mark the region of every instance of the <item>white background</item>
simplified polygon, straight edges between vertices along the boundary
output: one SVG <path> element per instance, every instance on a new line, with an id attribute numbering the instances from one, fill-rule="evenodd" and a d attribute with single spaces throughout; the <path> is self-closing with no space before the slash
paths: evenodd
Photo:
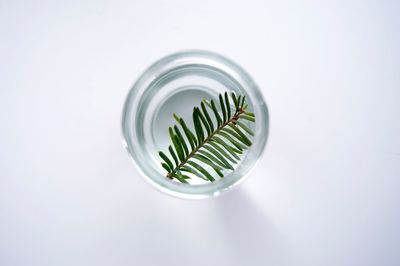
<path id="1" fill-rule="evenodd" d="M 400 122 L 400 1 L 394 1 L 138 1 L 2 1 L 0 8 L 0 266 L 37 265 L 331 265 L 400 265 L 399 243 L 400 239 Z M 138 75 L 152 62 L 172 52 L 193 48 L 210 50 L 223 54 L 243 66 L 253 77 L 262 89 L 270 110 L 270 136 L 264 156 L 251 177 L 238 188 L 219 198 L 199 201 L 185 201 L 162 194 L 145 182 L 131 163 L 121 144 L 120 117 L 125 96 Z"/>

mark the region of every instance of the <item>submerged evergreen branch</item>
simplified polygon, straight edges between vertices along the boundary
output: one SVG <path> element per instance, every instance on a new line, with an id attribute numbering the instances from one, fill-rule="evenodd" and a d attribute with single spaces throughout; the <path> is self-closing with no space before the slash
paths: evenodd
<path id="1" fill-rule="evenodd" d="M 167 172 L 166 178 L 175 179 L 182 183 L 187 183 L 189 178 L 192 178 L 186 174 L 190 174 L 208 181 L 212 182 L 216 180 L 215 175 L 211 174 L 207 169 L 212 169 L 221 178 L 225 177 L 222 172 L 223 169 L 234 170 L 232 164 L 236 164 L 244 150 L 248 149 L 252 144 L 250 138 L 255 135 L 250 128 L 240 120 L 244 120 L 255 123 L 255 116 L 252 112 L 247 112 L 247 105 L 245 102 L 245 96 L 231 94 L 231 98 L 233 102 L 232 107 L 227 91 L 223 95 L 219 93 L 219 107 L 222 113 L 222 117 L 213 99 L 207 102 L 204 98 L 199 107 L 194 107 L 192 115 L 194 127 L 194 132 L 186 125 L 185 121 L 174 113 L 173 116 L 178 124 L 168 128 L 169 135 L 171 140 L 171 144 L 168 148 L 170 157 L 160 150 L 159 155 L 163 161 L 161 165 Z M 214 120 L 211 117 L 210 113 L 213 114 Z M 181 126 L 181 130 L 177 127 Z"/>

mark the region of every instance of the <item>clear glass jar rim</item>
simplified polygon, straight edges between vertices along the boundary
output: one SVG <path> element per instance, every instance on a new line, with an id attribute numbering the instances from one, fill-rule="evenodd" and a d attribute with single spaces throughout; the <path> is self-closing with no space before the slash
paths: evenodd
<path id="1" fill-rule="evenodd" d="M 246 178 L 259 160 L 265 148 L 267 141 L 269 129 L 269 116 L 268 109 L 262 94 L 259 88 L 247 72 L 238 65 L 225 57 L 213 52 L 198 50 L 189 50 L 175 53 L 162 58 L 151 65 L 137 80 L 131 89 L 125 101 L 122 118 L 122 123 L 123 143 L 136 167 L 145 178 L 148 181 L 158 189 L 168 194 L 182 198 L 186 198 L 195 199 L 216 196 L 238 184 Z M 189 185 L 176 182 L 172 182 L 164 177 L 160 177 L 156 172 L 152 172 L 145 168 L 142 164 L 140 156 L 133 130 L 132 125 L 138 102 L 141 96 L 140 92 L 159 76 L 177 67 L 183 68 L 195 64 L 202 65 L 215 68 L 231 76 L 242 85 L 247 95 L 253 99 L 257 104 L 253 106 L 257 119 L 256 142 L 250 148 L 248 156 L 252 156 L 253 160 L 244 173 L 238 173 L 234 171 L 229 176 L 216 182 L 202 185 Z"/>

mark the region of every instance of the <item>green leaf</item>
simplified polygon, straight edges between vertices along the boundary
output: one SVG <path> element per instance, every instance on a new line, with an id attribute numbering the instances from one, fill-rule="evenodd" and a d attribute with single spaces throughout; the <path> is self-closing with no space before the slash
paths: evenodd
<path id="1" fill-rule="evenodd" d="M 248 137 L 239 129 L 232 123 L 229 123 L 229 125 L 236 133 L 240 135 L 242 142 L 247 145 L 250 146 L 252 143 Z"/>
<path id="2" fill-rule="evenodd" d="M 223 122 L 226 122 L 227 121 L 226 110 L 224 105 L 223 98 L 221 94 L 219 94 L 219 99 L 220 105 L 223 115 Z"/>
<path id="3" fill-rule="evenodd" d="M 240 106 L 242 109 L 245 101 L 245 96 L 243 96 Z"/>
<path id="4" fill-rule="evenodd" d="M 165 163 L 161 163 L 162 166 L 168 173 L 172 171 L 171 170 L 167 164 Z"/>
<path id="5" fill-rule="evenodd" d="M 216 163 L 222 167 L 225 168 L 232 170 L 234 169 L 226 160 L 221 154 L 211 147 L 209 146 L 202 147 L 208 150 L 212 152 L 213 154 L 210 153 L 204 150 L 199 150 L 198 152 L 206 157 L 210 160 Z M 209 149 L 206 148 L 211 148 Z"/>
<path id="6" fill-rule="evenodd" d="M 206 129 L 208 135 L 212 134 L 211 133 L 211 130 L 209 126 L 207 121 L 206 120 L 204 116 L 199 109 L 199 108 L 196 107 L 196 112 L 197 112 L 200 119 Z"/>
<path id="7" fill-rule="evenodd" d="M 201 107 L 205 117 L 206 118 L 210 128 L 213 133 L 214 130 L 214 126 L 211 118 L 208 113 L 208 112 L 204 103 L 202 101 L 201 106 Z"/>
<path id="8" fill-rule="evenodd" d="M 176 164 L 177 167 L 179 163 L 176 155 L 171 145 L 170 145 L 168 149 Z"/>
<path id="9" fill-rule="evenodd" d="M 222 131 L 223 131 L 228 134 L 229 134 L 234 137 L 239 141 L 243 143 L 245 145 L 251 146 L 250 145 L 252 144 L 249 144 L 236 132 L 232 129 L 230 128 L 223 128 Z"/>
<path id="10" fill-rule="evenodd" d="M 216 155 L 219 154 L 223 155 L 226 158 L 233 163 L 236 163 L 235 159 L 234 159 L 223 149 L 215 142 L 214 141 L 210 141 L 208 144 L 212 146 L 205 146 L 203 147 L 212 152 L 213 152 L 212 148 L 213 148 L 219 151 L 218 152 L 214 151 Z"/>
<path id="11" fill-rule="evenodd" d="M 251 117 L 255 117 L 255 114 L 250 112 L 245 112 L 245 114 Z"/>
<path id="12" fill-rule="evenodd" d="M 199 144 L 204 140 L 204 135 L 203 128 L 202 128 L 198 112 L 196 112 L 196 108 L 194 108 L 193 115 L 193 120 L 197 137 Z"/>
<path id="13" fill-rule="evenodd" d="M 211 176 L 203 167 L 198 164 L 194 162 L 189 160 L 187 163 L 195 168 L 205 176 L 208 180 L 213 182 L 214 181 L 215 181 L 214 177 Z"/>
<path id="14" fill-rule="evenodd" d="M 181 167 L 181 171 L 188 172 L 196 176 L 197 177 L 198 177 L 207 181 L 209 181 L 206 177 L 201 174 L 200 172 L 193 168 L 188 165 L 184 165 L 186 166 Z"/>
<path id="15" fill-rule="evenodd" d="M 213 138 L 216 142 L 217 143 L 225 148 L 225 150 L 226 150 L 234 157 L 238 160 L 240 160 L 240 159 L 235 152 L 231 146 L 227 144 L 221 139 L 215 136 Z"/>
<path id="16" fill-rule="evenodd" d="M 165 162 L 166 162 L 170 169 L 173 169 L 174 168 L 172 163 L 168 157 L 161 151 L 160 150 L 159 155 Z"/>
<path id="17" fill-rule="evenodd" d="M 253 131 L 244 124 L 242 122 L 238 121 L 236 121 L 236 125 L 237 125 L 247 132 L 249 135 L 254 136 L 254 135 Z"/>
<path id="18" fill-rule="evenodd" d="M 234 92 L 231 93 L 231 95 L 234 103 L 235 109 L 236 107 L 236 112 L 237 112 L 239 108 L 238 103 L 238 101 Z"/>
<path id="19" fill-rule="evenodd" d="M 174 137 L 176 145 L 177 143 L 176 150 L 177 148 L 178 158 L 182 161 L 183 161 L 185 157 L 184 151 L 181 143 L 180 142 L 179 138 L 175 135 Z"/>
<path id="20" fill-rule="evenodd" d="M 170 126 L 169 129 L 169 134 L 175 148 L 176 153 L 177 151 L 178 157 L 182 162 L 184 160 L 184 156 L 182 148 L 178 138 L 174 133 L 172 128 Z"/>
<path id="21" fill-rule="evenodd" d="M 176 113 L 173 113 L 173 116 L 175 120 L 179 123 L 180 123 L 180 119 Z"/>
<path id="22" fill-rule="evenodd" d="M 239 115 L 239 118 L 247 120 L 253 122 L 255 122 L 255 118 L 250 116 L 244 115 Z"/>
<path id="23" fill-rule="evenodd" d="M 212 104 L 211 106 L 210 102 L 205 99 L 203 99 L 202 102 L 206 104 L 211 110 L 212 108 Z"/>
<path id="24" fill-rule="evenodd" d="M 189 151 L 185 141 L 177 126 L 175 124 L 174 128 L 174 132 L 175 130 L 176 135 L 178 138 L 184 151 L 186 156 L 190 155 L 189 154 Z"/>
<path id="25" fill-rule="evenodd" d="M 193 133 L 186 125 L 185 121 L 181 118 L 180 121 L 180 123 L 182 127 L 185 132 L 187 138 L 192 140 L 194 147 L 192 149 L 197 146 L 197 141 L 196 137 Z"/>
<path id="26" fill-rule="evenodd" d="M 206 164 L 207 164 L 213 168 L 217 173 L 220 177 L 223 177 L 223 175 L 221 171 L 220 171 L 222 168 L 216 165 L 206 157 L 200 154 L 196 154 L 192 157 L 194 158 Z"/>
<path id="27" fill-rule="evenodd" d="M 186 136 L 192 149 L 196 146 L 196 140 L 191 136 L 194 136 L 193 133 L 191 133 L 190 129 L 187 127 L 183 119 L 177 116 L 176 113 L 173 113 L 173 116 L 178 123 L 182 128 L 183 129 Z"/>
<path id="28" fill-rule="evenodd" d="M 218 126 L 219 128 L 222 124 L 222 121 L 217 109 L 213 100 L 211 100 L 211 103 L 212 109 L 216 118 Z"/>
<path id="29" fill-rule="evenodd" d="M 228 94 L 226 91 L 224 94 L 225 104 L 225 105 L 227 112 L 227 116 L 229 120 L 231 117 L 231 112 L 230 103 L 229 99 Z"/>
<path id="30" fill-rule="evenodd" d="M 242 150 L 246 149 L 247 147 L 244 145 L 240 143 L 235 140 L 229 135 L 224 132 L 221 131 L 220 134 L 222 136 L 234 145 L 237 149 Z"/>
<path id="31" fill-rule="evenodd" d="M 196 138 L 189 128 L 186 125 L 186 124 L 182 118 L 181 119 L 180 117 L 179 122 L 184 131 L 187 138 L 188 139 L 192 149 L 193 150 L 197 144 Z"/>
<path id="32" fill-rule="evenodd" d="M 182 183 L 188 183 L 185 179 L 180 172 L 181 171 L 176 171 L 175 175 L 173 176 L 177 179 Z"/>

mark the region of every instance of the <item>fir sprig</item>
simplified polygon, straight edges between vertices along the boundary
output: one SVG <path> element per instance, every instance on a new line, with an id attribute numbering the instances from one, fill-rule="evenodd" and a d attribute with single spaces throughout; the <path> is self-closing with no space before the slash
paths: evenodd
<path id="1" fill-rule="evenodd" d="M 174 113 L 173 116 L 178 124 L 168 128 L 168 132 L 172 143 L 168 148 L 170 157 L 160 150 L 159 155 L 163 161 L 161 165 L 167 172 L 166 178 L 175 179 L 183 183 L 188 183 L 189 175 L 195 176 L 211 182 L 216 180 L 215 172 L 220 178 L 224 178 L 223 169 L 234 170 L 233 165 L 237 164 L 243 151 L 252 145 L 251 139 L 254 135 L 253 131 L 241 120 L 243 120 L 255 123 L 255 115 L 247 110 L 248 105 L 246 103 L 245 96 L 231 94 L 233 105 L 231 104 L 227 91 L 224 95 L 220 94 L 218 98 L 219 104 L 219 109 L 214 100 L 208 101 L 203 99 L 199 107 L 194 107 L 192 115 L 194 127 L 194 132 L 186 125 L 185 121 Z M 211 117 L 210 113 L 213 113 L 214 121 Z M 210 172 L 211 168 L 214 172 Z"/>

